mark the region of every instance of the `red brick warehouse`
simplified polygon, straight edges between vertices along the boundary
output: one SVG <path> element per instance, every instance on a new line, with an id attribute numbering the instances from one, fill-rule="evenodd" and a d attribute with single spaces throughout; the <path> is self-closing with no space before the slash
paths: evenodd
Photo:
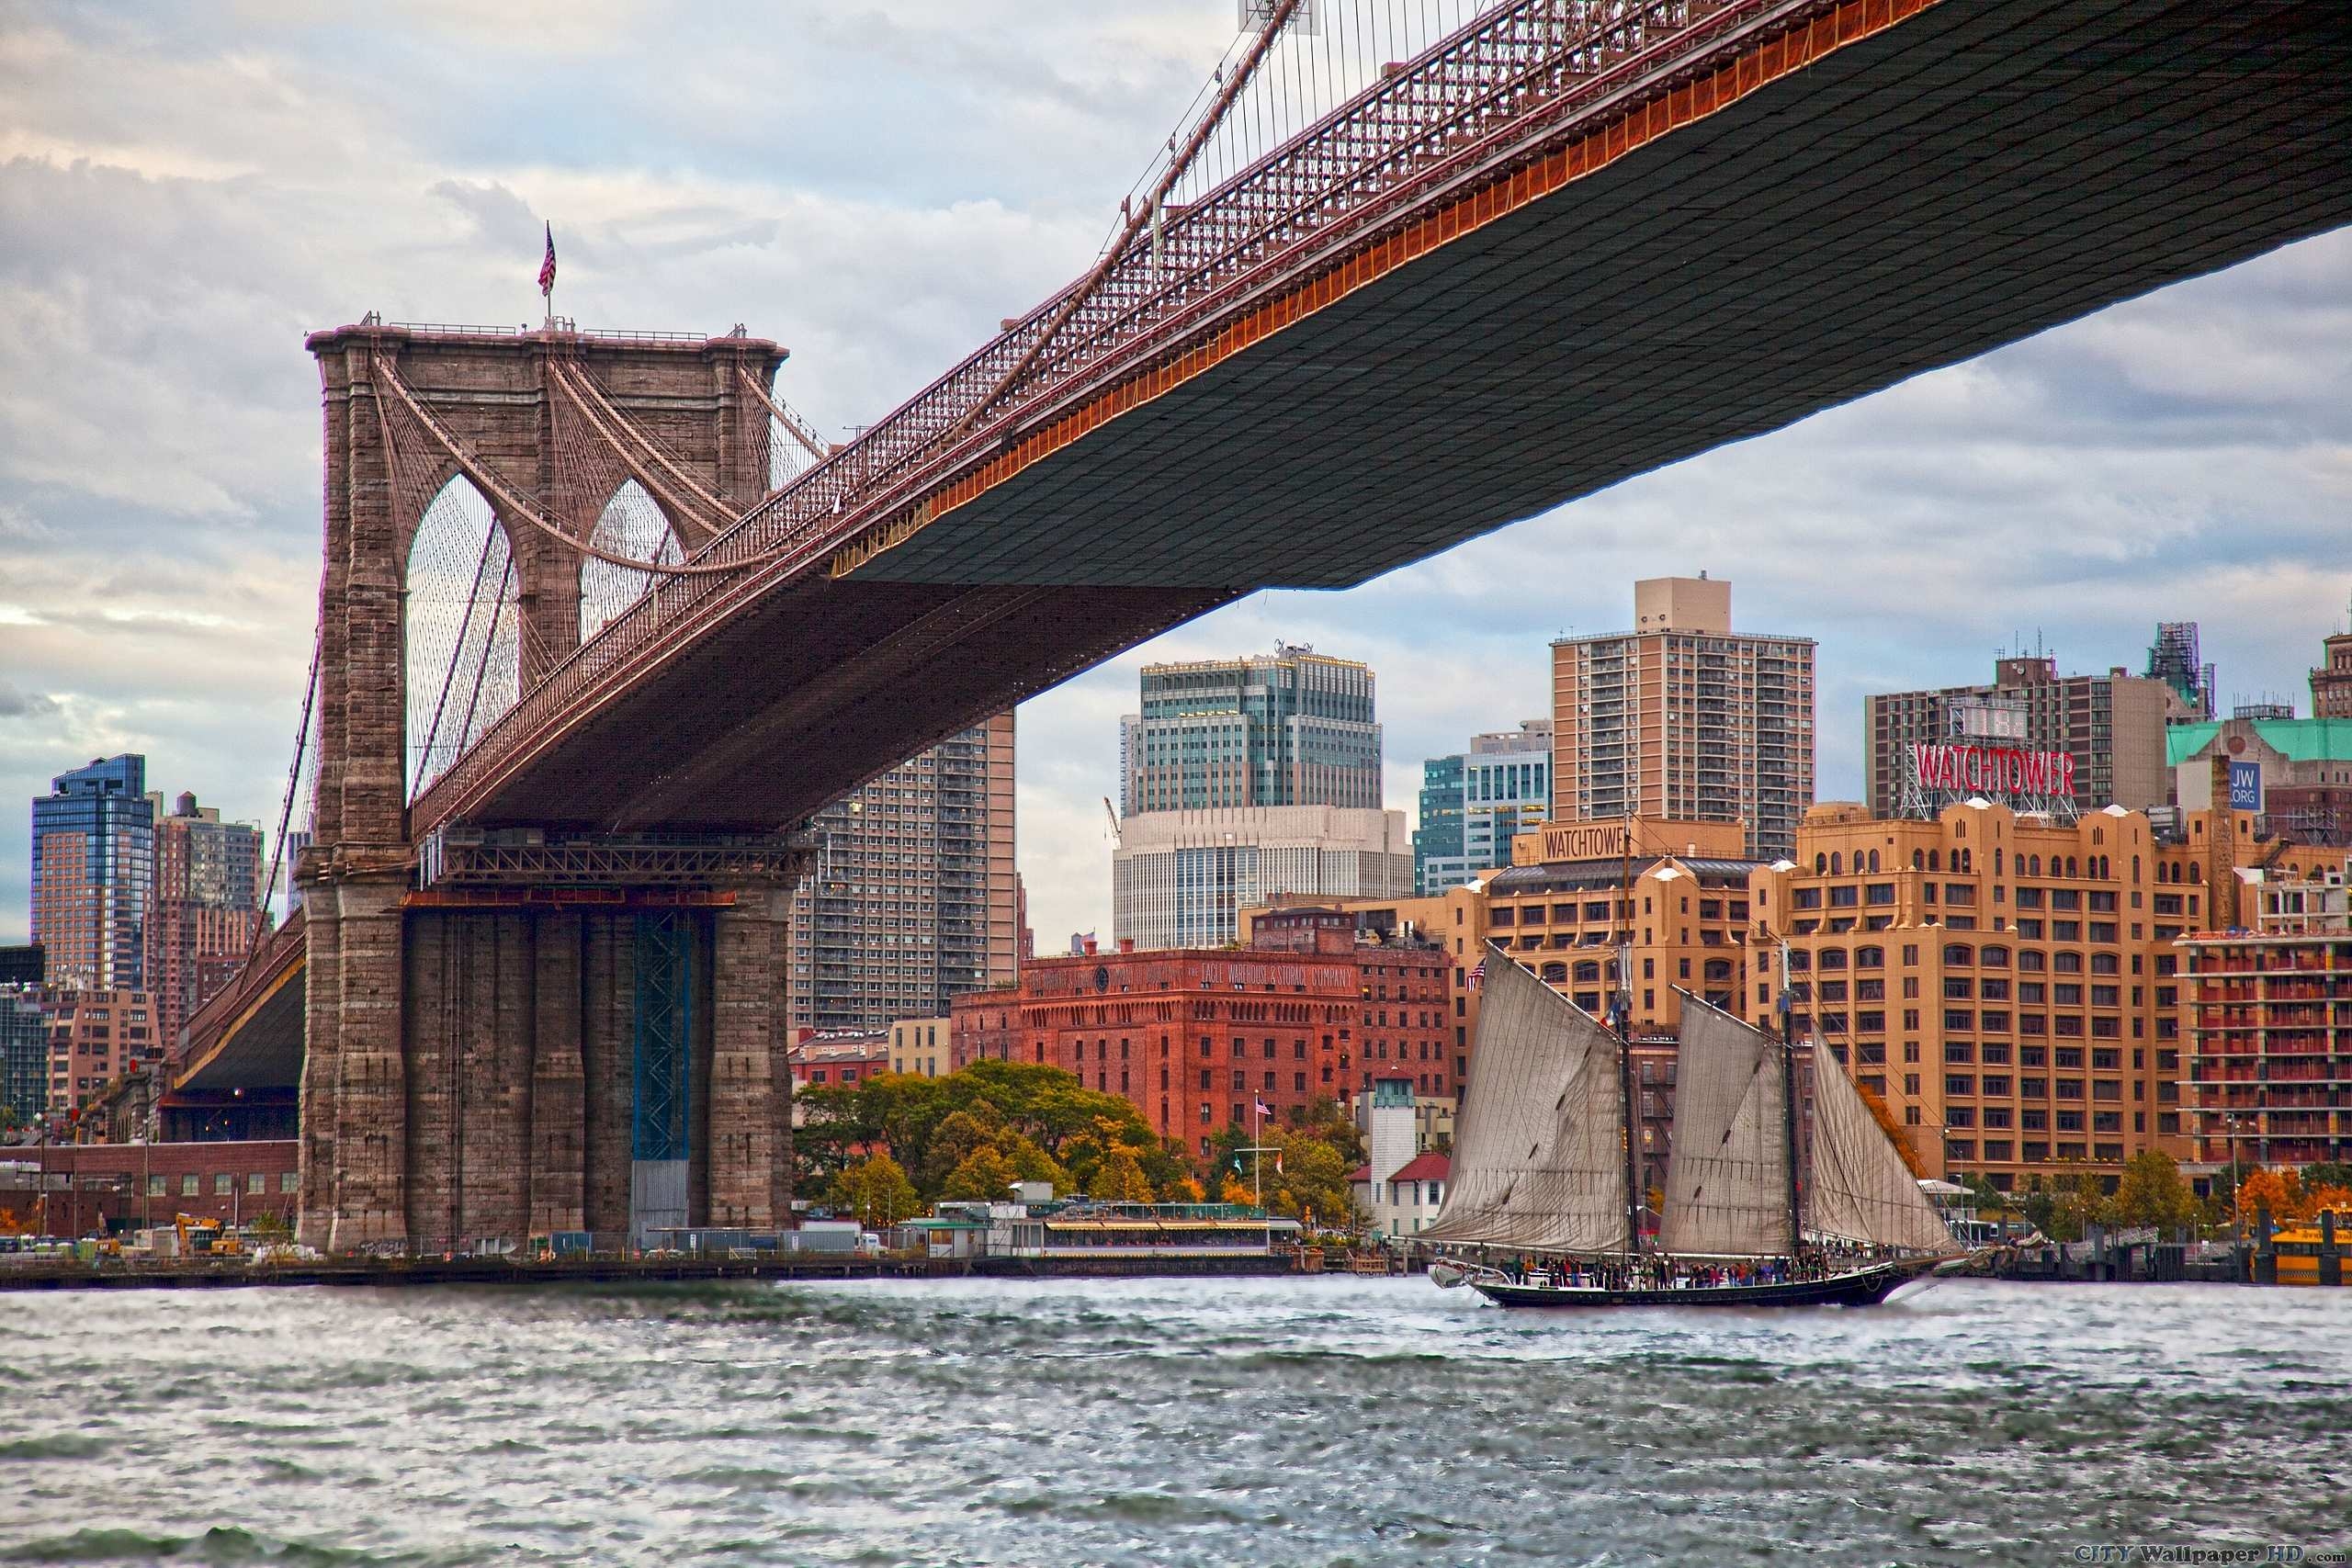
<path id="1" fill-rule="evenodd" d="M 1450 1098 L 1456 1091 L 1445 1051 L 1451 981 L 1446 956 L 1440 948 L 1359 942 L 1350 916 L 1305 908 L 1261 924 L 1255 946 L 1245 949 L 1095 952 L 1024 964 L 1017 989 L 970 994 L 954 1005 L 953 1060 L 957 1068 L 982 1058 L 1046 1063 L 1073 1073 L 1089 1089 L 1127 1097 L 1162 1136 L 1193 1140 L 1204 1153 L 1219 1125 L 1248 1125 L 1258 1100 L 1279 1120 L 1321 1098 L 1347 1103 L 1375 1077 L 1413 1077 L 1421 1094 Z"/>

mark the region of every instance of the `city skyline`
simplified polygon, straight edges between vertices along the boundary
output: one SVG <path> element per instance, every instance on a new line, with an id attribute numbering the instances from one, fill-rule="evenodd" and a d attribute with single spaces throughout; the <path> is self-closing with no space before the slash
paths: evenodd
<path id="1" fill-rule="evenodd" d="M 602 34 L 548 44 L 529 15 L 438 19 L 434 47 L 395 51 L 365 92 L 326 68 L 354 29 L 240 28 L 156 13 L 47 17 L 10 39 L 0 192 L 15 236 L 0 283 L 23 330 L 0 348 L 0 373 L 54 394 L 0 416 L 0 790 L 26 801 L 88 757 L 143 751 L 156 774 L 273 831 L 315 601 L 318 419 L 300 333 L 382 308 L 388 317 L 492 321 L 535 314 L 540 220 L 552 216 L 564 268 L 557 305 L 589 324 L 718 329 L 740 318 L 794 344 L 781 389 L 833 433 L 888 408 L 992 324 L 1080 271 L 1117 199 L 1230 36 L 1229 6 L 1174 3 L 1104 17 L 1075 6 L 1038 8 L 1025 28 L 909 8 L 923 28 L 725 31 L 746 80 L 786 70 L 804 91 L 742 127 L 650 96 L 714 47 L 712 21 L 662 25 L 614 12 Z M 1820 641 L 1819 794 L 1859 797 L 1862 695 L 1977 679 L 1991 647 L 2043 635 L 2066 671 L 2137 668 L 2155 621 L 2200 620 L 2222 696 L 2292 695 L 2341 615 L 2347 574 L 2334 551 L 2352 506 L 2351 236 L 2319 238 L 1618 488 L 1343 594 L 1266 593 L 1159 639 L 1022 708 L 1021 857 L 1042 942 L 1109 923 L 1109 857 L 1098 807 L 1116 783 L 1116 728 L 1142 664 L 1306 641 L 1383 671 L 1386 801 L 1409 811 L 1421 760 L 1543 708 L 1549 638 L 1619 626 L 1634 578 L 1706 570 L 1741 583 L 1743 620 Z M 408 117 L 401 104 L 444 96 L 458 72 L 497 71 L 511 86 L 490 120 Z M 24 938 L 28 843 L 0 835 L 0 941 Z M 571 103 L 571 72 L 629 61 L 623 110 Z M 970 116 L 894 113 L 926 92 Z M 149 346 L 135 359 L 105 351 L 129 332 Z"/>

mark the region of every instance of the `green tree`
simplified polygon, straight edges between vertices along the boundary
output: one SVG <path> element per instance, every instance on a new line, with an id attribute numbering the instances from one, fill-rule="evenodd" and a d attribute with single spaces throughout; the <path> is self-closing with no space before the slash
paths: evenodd
<path id="1" fill-rule="evenodd" d="M 946 1178 L 940 1193 L 943 1200 L 1001 1202 L 1009 1201 L 1012 1185 L 1019 1179 L 1012 1166 L 991 1145 L 984 1145 L 972 1152 Z"/>
<path id="2" fill-rule="evenodd" d="M 1154 1198 L 1153 1190 L 1133 1148 L 1124 1145 L 1114 1145 L 1098 1164 L 1090 1195 L 1102 1201 L 1150 1203 Z"/>
<path id="3" fill-rule="evenodd" d="M 1324 1095 L 1314 1100 L 1292 1119 L 1291 1125 L 1334 1147 L 1351 1169 L 1366 1162 L 1369 1154 L 1362 1132 L 1332 1098 Z"/>
<path id="4" fill-rule="evenodd" d="M 989 1101 L 978 1099 L 969 1108 L 952 1111 L 937 1123 L 922 1148 L 915 1174 L 919 1187 L 936 1194 L 950 1173 L 981 1147 L 993 1147 L 1004 1128 L 1003 1118 Z"/>
<path id="5" fill-rule="evenodd" d="M 1135 1149 L 1146 1178 L 1156 1190 L 1165 1191 L 1195 1176 L 1196 1164 L 1189 1150 L 1180 1139 L 1151 1140 Z"/>
<path id="6" fill-rule="evenodd" d="M 1260 1173 L 1267 1208 L 1275 1214 L 1312 1221 L 1318 1228 L 1352 1229 L 1357 1217 L 1349 1175 L 1354 1168 L 1344 1152 L 1326 1140 L 1301 1130 L 1268 1128 L 1264 1140 L 1272 1149 Z"/>
<path id="7" fill-rule="evenodd" d="M 1008 1127 L 999 1133 L 992 1145 L 1012 1168 L 1022 1181 L 1042 1181 L 1050 1184 L 1056 1196 L 1065 1196 L 1075 1190 L 1069 1171 L 1026 1136 Z"/>
<path id="8" fill-rule="evenodd" d="M 847 1167 L 835 1176 L 827 1191 L 827 1201 L 835 1211 L 854 1216 L 866 1227 L 878 1230 L 922 1213 L 922 1200 L 902 1168 L 888 1154 L 877 1154 Z"/>
<path id="9" fill-rule="evenodd" d="M 2303 1185 L 2312 1190 L 2329 1188 L 2352 1190 L 2352 1162 L 2316 1162 L 2302 1168 L 2301 1175 Z"/>
<path id="10" fill-rule="evenodd" d="M 1007 1130 L 1025 1140 L 1058 1169 L 1070 1161 L 1062 1145 L 1073 1138 L 1091 1137 L 1098 1153 L 1112 1143 L 1125 1143 L 1143 1155 L 1148 1177 L 1161 1159 L 1157 1140 L 1136 1107 L 1122 1097 L 1088 1089 L 1070 1073 L 1035 1063 L 979 1062 L 942 1078 L 883 1073 L 854 1086 L 810 1089 L 796 1096 L 804 1119 L 796 1135 L 796 1159 L 802 1180 L 814 1190 L 855 1159 L 873 1152 L 888 1152 L 925 1190 L 933 1190 L 983 1140 L 969 1124 L 976 1120 L 989 1138 Z M 1072 1173 L 1050 1174 L 1031 1159 L 1029 1179 L 1053 1179 L 1065 1188 Z M 1006 1156 L 1018 1166 L 1024 1162 L 1015 1146 Z"/>
<path id="11" fill-rule="evenodd" d="M 2083 1240 L 2092 1224 L 2108 1222 L 2109 1215 L 2109 1201 L 2096 1178 L 2085 1173 L 2061 1182 L 2054 1194 L 2050 1224 L 2043 1227 L 2052 1239 L 2063 1243 Z"/>
<path id="12" fill-rule="evenodd" d="M 2111 1206 L 2118 1225 L 2151 1225 L 2168 1232 L 2185 1228 L 2196 1223 L 2198 1207 L 2194 1194 L 2171 1156 L 2153 1148 L 2134 1156 L 2124 1168 Z"/>

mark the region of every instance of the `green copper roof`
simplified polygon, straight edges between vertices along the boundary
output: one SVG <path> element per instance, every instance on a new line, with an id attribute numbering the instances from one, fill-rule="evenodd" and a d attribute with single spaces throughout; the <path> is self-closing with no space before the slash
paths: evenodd
<path id="1" fill-rule="evenodd" d="M 2352 719 L 2301 718 L 2297 719 L 2258 719 L 2248 721 L 2261 740 L 2293 761 L 2352 761 Z M 2216 722 L 2172 725 L 2166 728 L 2167 766 L 2178 766 L 2210 743 L 2222 727 Z"/>

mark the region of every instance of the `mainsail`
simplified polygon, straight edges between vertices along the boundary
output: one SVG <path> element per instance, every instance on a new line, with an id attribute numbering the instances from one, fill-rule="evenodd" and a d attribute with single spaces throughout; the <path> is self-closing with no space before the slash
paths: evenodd
<path id="1" fill-rule="evenodd" d="M 1669 1253 L 1706 1256 L 1787 1256 L 1791 1251 L 1784 1052 L 1777 1041 L 1686 993 L 1679 1035 L 1672 1143 L 1659 1246 Z"/>
<path id="2" fill-rule="evenodd" d="M 1813 1051 L 1814 1113 L 1810 1181 L 1804 1197 L 1804 1226 L 1811 1233 L 1913 1251 L 1949 1252 L 1958 1250 L 1950 1231 L 1922 1190 L 1832 1051 L 1817 1041 Z"/>
<path id="3" fill-rule="evenodd" d="M 1618 1043 L 1601 1025 L 1498 949 L 1487 957 L 1485 992 L 1476 1037 L 1476 1082 L 1461 1112 L 1446 1201 L 1435 1223 L 1415 1239 L 1574 1252 L 1629 1251 L 1624 1169 L 1624 1123 L 1617 1065 Z"/>

